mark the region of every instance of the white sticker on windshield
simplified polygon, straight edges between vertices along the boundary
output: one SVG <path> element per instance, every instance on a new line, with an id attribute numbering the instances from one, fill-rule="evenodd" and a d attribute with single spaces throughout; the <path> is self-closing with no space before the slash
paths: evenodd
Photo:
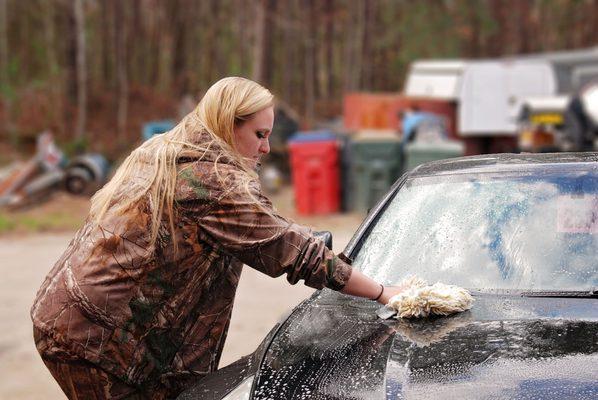
<path id="1" fill-rule="evenodd" d="M 594 234 L 598 233 L 598 196 L 587 195 L 579 198 L 568 196 L 560 196 L 557 205 L 558 209 L 557 214 L 557 231 L 568 233 L 590 233 Z"/>

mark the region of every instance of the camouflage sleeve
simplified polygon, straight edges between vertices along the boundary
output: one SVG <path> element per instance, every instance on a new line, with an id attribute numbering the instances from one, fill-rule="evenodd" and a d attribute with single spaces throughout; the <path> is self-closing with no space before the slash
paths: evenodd
<path id="1" fill-rule="evenodd" d="M 294 284 L 303 278 L 306 285 L 318 289 L 326 287 L 336 290 L 342 289 L 349 278 L 352 270 L 348 264 L 338 258 L 325 245 L 323 241 L 315 237 L 310 229 L 292 222 L 277 214 L 270 202 L 262 193 L 258 184 L 254 182 L 249 188 L 249 193 L 243 189 L 231 190 L 223 190 L 215 179 L 202 177 L 201 174 L 187 173 L 183 184 L 192 188 L 199 198 L 190 198 L 184 201 L 178 200 L 179 208 L 189 220 L 197 224 L 211 242 L 244 263 L 274 278 L 286 273 L 288 282 Z M 261 206 L 256 205 L 256 199 Z"/>

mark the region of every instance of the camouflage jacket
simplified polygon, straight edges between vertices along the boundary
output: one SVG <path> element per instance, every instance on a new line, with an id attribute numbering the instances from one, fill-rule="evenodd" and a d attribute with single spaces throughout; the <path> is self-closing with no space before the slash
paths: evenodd
<path id="1" fill-rule="evenodd" d="M 36 344 L 42 356 L 60 360 L 85 359 L 132 385 L 141 386 L 156 381 L 178 393 L 190 382 L 216 369 L 226 336 L 235 294 L 243 263 L 274 277 L 285 274 L 292 285 L 301 279 L 310 287 L 341 290 L 351 274 L 351 267 L 333 255 L 309 230 L 278 215 L 255 181 L 250 187 L 251 192 L 222 187 L 215 175 L 215 167 L 234 176 L 241 171 L 231 160 L 206 154 L 202 159 L 189 153 L 178 160 L 178 175 L 175 196 L 175 233 L 173 238 L 165 220 L 155 245 L 149 246 L 150 209 L 147 204 L 125 214 L 108 212 L 99 225 L 89 221 L 79 230 L 38 291 L 31 313 L 34 326 L 45 337 Z M 255 204 L 256 199 L 264 206 L 260 209 Z M 177 252 L 173 248 L 173 240 L 178 246 Z"/>

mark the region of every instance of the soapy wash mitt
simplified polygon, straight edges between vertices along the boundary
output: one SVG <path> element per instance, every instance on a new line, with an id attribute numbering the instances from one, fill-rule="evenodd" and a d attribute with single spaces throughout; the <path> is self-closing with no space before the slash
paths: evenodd
<path id="1" fill-rule="evenodd" d="M 405 318 L 417 318 L 426 317 L 430 315 L 440 315 L 444 316 L 470 309 L 474 300 L 467 290 L 453 285 L 448 285 L 441 283 L 437 283 L 430 285 L 423 279 L 416 277 L 411 277 L 402 281 L 401 286 L 407 288 L 400 293 L 390 298 L 386 307 L 396 311 L 396 317 Z"/>

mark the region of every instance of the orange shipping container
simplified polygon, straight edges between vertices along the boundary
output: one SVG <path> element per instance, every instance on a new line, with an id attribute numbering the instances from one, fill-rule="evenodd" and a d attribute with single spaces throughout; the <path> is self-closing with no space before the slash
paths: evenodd
<path id="1" fill-rule="evenodd" d="M 347 93 L 344 98 L 343 116 L 345 128 L 352 130 L 373 129 L 398 130 L 400 126 L 400 113 L 409 108 L 433 113 L 445 118 L 449 138 L 457 139 L 456 114 L 456 103 L 452 101 L 424 98 L 407 97 L 401 94 L 381 93 Z"/>
<path id="2" fill-rule="evenodd" d="M 397 94 L 379 93 L 349 93 L 344 96 L 343 114 L 344 124 L 346 128 L 351 130 L 372 129 L 397 129 L 399 125 L 399 119 L 396 110 L 396 104 L 400 100 L 401 96 Z"/>

